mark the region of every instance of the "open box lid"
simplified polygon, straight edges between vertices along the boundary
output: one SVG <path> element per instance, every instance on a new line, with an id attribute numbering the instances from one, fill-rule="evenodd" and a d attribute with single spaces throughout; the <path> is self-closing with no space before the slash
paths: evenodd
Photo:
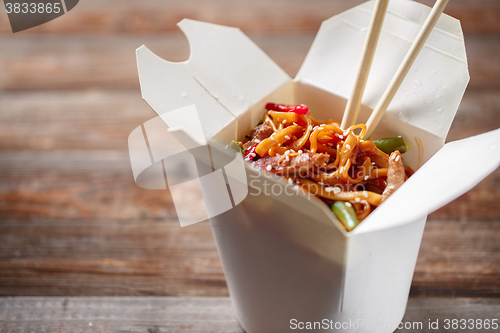
<path id="1" fill-rule="evenodd" d="M 401 122 L 423 130 L 443 139 L 446 137 L 469 80 L 466 52 L 460 22 L 444 13 L 440 18 L 386 112 L 386 116 L 393 116 Z M 376 1 L 369 1 L 324 21 L 304 62 L 297 76 L 297 80 L 317 86 L 338 96 L 348 99 L 353 88 L 356 74 L 374 7 Z M 409 0 L 390 1 L 364 93 L 362 103 L 374 110 L 430 12 L 431 8 Z"/>

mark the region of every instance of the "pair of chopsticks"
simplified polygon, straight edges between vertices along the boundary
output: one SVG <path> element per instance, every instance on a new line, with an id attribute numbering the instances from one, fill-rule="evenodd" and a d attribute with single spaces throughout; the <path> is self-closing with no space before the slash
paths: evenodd
<path id="1" fill-rule="evenodd" d="M 380 121 L 406 76 L 438 20 L 449 0 L 437 0 L 416 38 L 406 55 L 404 59 L 368 120 L 366 124 L 367 126 L 367 131 L 363 138 L 369 138 Z M 354 88 L 348 101 L 346 107 L 342 121 L 341 128 L 345 129 L 355 124 L 361 104 L 361 100 L 363 95 L 366 84 L 373 59 L 387 9 L 389 0 L 377 0 L 375 6 L 363 51 L 362 57 L 358 69 Z"/>

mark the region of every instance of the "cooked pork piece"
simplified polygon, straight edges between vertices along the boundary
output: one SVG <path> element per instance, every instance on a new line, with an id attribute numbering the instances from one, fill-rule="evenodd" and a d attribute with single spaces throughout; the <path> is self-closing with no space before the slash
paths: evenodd
<path id="1" fill-rule="evenodd" d="M 273 131 L 272 127 L 267 124 L 263 123 L 264 124 L 257 125 L 252 131 L 250 135 L 251 139 L 247 142 L 243 144 L 243 148 L 245 152 L 254 145 L 269 137 L 273 132 Z"/>
<path id="2" fill-rule="evenodd" d="M 390 154 L 389 162 L 387 178 L 387 186 L 384 191 L 382 195 L 382 202 L 384 201 L 393 193 L 404 183 L 405 179 L 405 169 L 401 155 L 401 153 L 397 150 Z"/>

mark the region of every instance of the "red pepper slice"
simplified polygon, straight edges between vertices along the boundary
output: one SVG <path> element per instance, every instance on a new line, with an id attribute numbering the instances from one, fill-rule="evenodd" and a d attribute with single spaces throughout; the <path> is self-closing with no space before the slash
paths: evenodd
<path id="1" fill-rule="evenodd" d="M 267 103 L 265 107 L 268 110 L 279 111 L 286 112 L 287 111 L 286 107 L 287 106 L 283 104 Z"/>
<path id="2" fill-rule="evenodd" d="M 255 151 L 256 146 L 257 148 L 258 143 L 249 148 L 245 154 L 245 160 L 248 161 L 255 159 L 257 157 L 257 153 Z"/>
<path id="3" fill-rule="evenodd" d="M 294 108 L 289 111 L 300 115 L 304 115 L 308 113 L 309 111 L 308 107 L 306 105 L 302 104 L 292 107 Z"/>
<path id="4" fill-rule="evenodd" d="M 292 112 L 301 115 L 308 114 L 309 110 L 307 106 L 303 104 L 297 105 L 291 105 L 281 104 L 267 103 L 266 105 L 266 109 L 269 110 L 285 112 Z"/>

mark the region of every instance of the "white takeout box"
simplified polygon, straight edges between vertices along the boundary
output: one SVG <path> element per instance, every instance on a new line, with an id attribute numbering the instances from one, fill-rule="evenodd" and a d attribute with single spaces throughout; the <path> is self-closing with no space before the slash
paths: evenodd
<path id="1" fill-rule="evenodd" d="M 210 220 L 237 317 L 247 333 L 275 333 L 293 331 L 294 322 L 321 322 L 322 326 L 314 331 L 393 332 L 404 315 L 417 256 L 427 215 L 469 190 L 496 168 L 500 162 L 500 130 L 443 145 L 469 79 L 464 42 L 459 21 L 443 14 L 371 139 L 401 135 L 412 147 L 404 156 L 405 164 L 418 171 L 399 189 L 352 232 L 346 232 L 329 208 L 321 201 L 302 192 L 293 191 L 280 179 L 246 168 L 249 194 L 240 204 Z M 144 46 L 136 51 L 143 97 L 173 131 L 177 139 L 189 148 L 205 142 L 229 142 L 234 139 L 242 140 L 262 118 L 265 103 L 307 104 L 316 118 L 340 120 L 354 80 L 375 1 L 370 1 L 324 21 L 296 78 L 292 79 L 238 29 L 184 19 L 178 24 L 189 40 L 191 55 L 186 62 L 173 63 L 161 59 Z M 430 11 L 429 7 L 407 0 L 392 0 L 389 6 L 363 99 L 363 105 L 358 122 L 364 122 L 382 95 Z M 178 111 L 194 109 L 200 117 L 202 130 Z M 217 204 L 206 185 L 203 191 L 207 210 Z M 149 164 L 135 165 L 132 161 L 136 182 Z M 332 326 L 340 329 L 325 328 L 324 318 Z"/>

